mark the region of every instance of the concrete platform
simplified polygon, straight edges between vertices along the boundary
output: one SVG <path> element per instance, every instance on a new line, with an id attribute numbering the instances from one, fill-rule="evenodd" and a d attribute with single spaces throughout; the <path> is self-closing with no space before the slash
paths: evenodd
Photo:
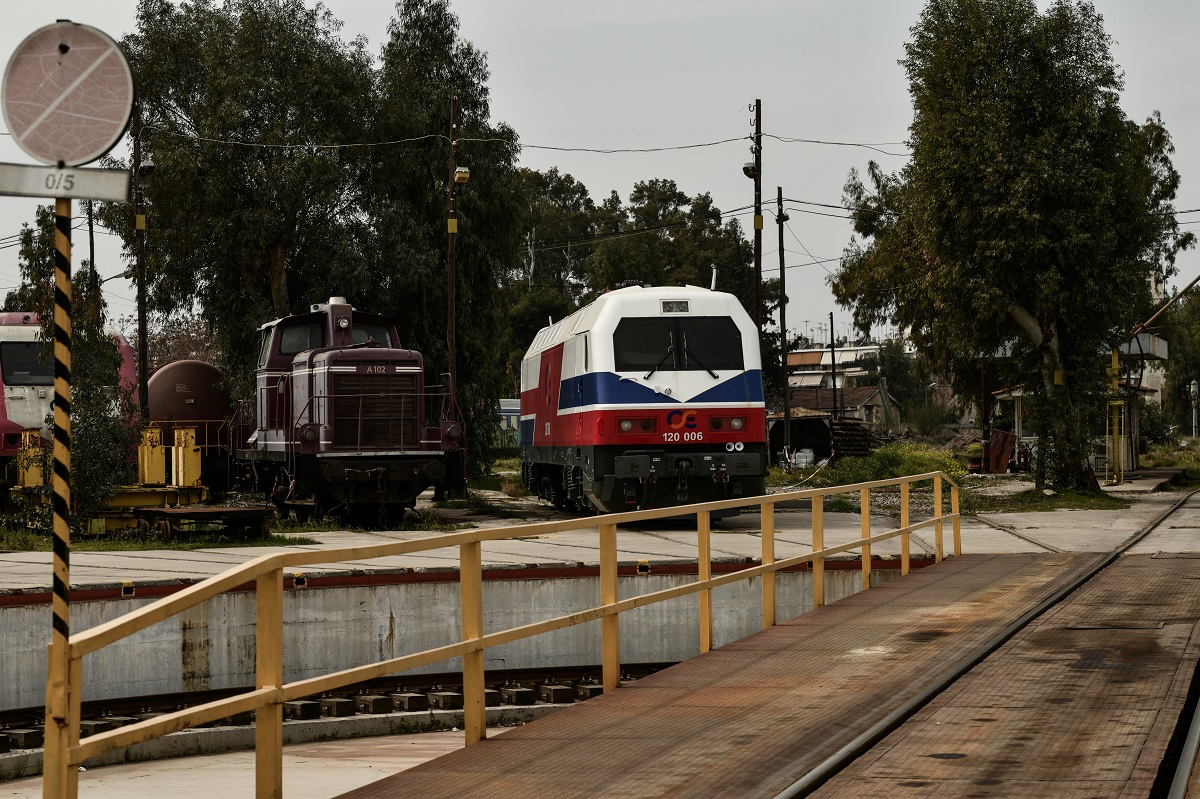
<path id="1" fill-rule="evenodd" d="M 996 513 L 962 521 L 964 554 L 1107 550 L 1138 529 L 1170 503 L 1174 493 L 1153 491 L 1169 482 L 1172 474 L 1157 473 L 1106 489 L 1137 501 L 1126 511 L 1062 511 L 1051 513 Z M 118 589 L 129 580 L 141 586 L 179 586 L 202 580 L 249 560 L 284 548 L 232 547 L 185 551 L 73 552 L 71 556 L 71 590 Z M 505 570 L 595 568 L 598 564 L 598 527 L 526 539 L 483 543 L 484 569 Z M 626 564 L 646 560 L 651 566 L 696 563 L 695 530 L 681 523 L 662 523 L 621 528 L 618 534 L 618 557 Z M 51 582 L 51 553 L 0 552 L 0 606 L 48 601 Z M 307 577 L 397 573 L 426 574 L 457 570 L 457 547 L 360 562 L 330 563 L 303 569 Z M 741 563 L 762 555 L 758 514 L 746 514 L 714 522 L 712 548 L 714 563 Z M 780 559 L 811 551 L 811 512 L 782 508 L 776 511 L 776 554 Z M 437 534 L 421 531 L 343 531 L 302 534 L 320 541 L 317 545 L 297 545 L 298 549 L 330 549 L 428 537 Z M 824 513 L 826 546 L 852 541 L 861 536 L 858 513 Z M 913 535 L 913 557 L 932 557 L 934 550 L 932 529 Z M 899 556 L 899 542 L 895 540 L 873 546 L 874 556 L 886 558 Z M 895 518 L 879 516 L 872 523 L 879 531 L 895 525 Z M 502 522 L 481 519 L 479 526 L 518 525 L 522 520 Z"/>
<path id="2" fill-rule="evenodd" d="M 284 795 L 290 799 L 324 799 L 463 748 L 463 735 L 458 730 L 408 735 L 291 745 L 284 748 Z M 127 799 L 138 796 L 170 796 L 174 799 L 205 799 L 254 796 L 254 754 L 253 750 L 92 768 L 80 775 L 80 796 L 89 799 Z M 0 799 L 40 799 L 42 792 L 41 776 L 0 783 Z M 509 728 L 489 728 L 488 737 L 497 737 Z"/>

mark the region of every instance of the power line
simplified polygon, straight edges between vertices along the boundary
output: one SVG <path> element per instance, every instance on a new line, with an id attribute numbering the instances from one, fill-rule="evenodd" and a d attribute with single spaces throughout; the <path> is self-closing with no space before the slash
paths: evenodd
<path id="1" fill-rule="evenodd" d="M 709 147 L 747 140 L 752 137 L 743 136 L 710 142 L 682 145 L 644 148 L 597 148 L 567 147 L 526 144 L 519 145 L 524 149 L 530 149 L 569 152 L 582 152 L 602 154 L 631 153 L 647 153 L 693 149 Z M 486 141 L 484 140 L 462 139 L 461 141 Z"/>
<path id="2" fill-rule="evenodd" d="M 900 157 L 910 157 L 912 153 L 897 153 L 884 150 L 880 145 L 861 143 L 819 140 L 793 137 L 788 137 L 765 133 L 762 135 L 784 143 L 801 143 L 831 146 L 852 147 L 867 149 L 889 156 Z M 892 145 L 903 146 L 904 142 L 886 142 L 882 146 Z"/>

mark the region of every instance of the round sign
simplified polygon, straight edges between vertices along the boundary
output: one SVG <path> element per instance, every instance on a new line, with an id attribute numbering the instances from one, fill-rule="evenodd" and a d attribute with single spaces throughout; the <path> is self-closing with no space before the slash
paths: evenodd
<path id="1" fill-rule="evenodd" d="M 62 20 L 33 32 L 21 43 L 9 61 L 2 82 L 4 120 L 14 140 L 28 155 L 45 164 L 75 166 L 92 162 L 109 151 L 122 136 L 130 120 L 134 98 L 133 77 L 126 58 L 114 40 L 93 27 Z"/>

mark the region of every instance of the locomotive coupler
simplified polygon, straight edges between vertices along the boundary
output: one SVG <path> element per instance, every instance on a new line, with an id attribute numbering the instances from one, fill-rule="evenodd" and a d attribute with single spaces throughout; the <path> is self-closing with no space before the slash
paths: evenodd
<path id="1" fill-rule="evenodd" d="M 683 504 L 687 502 L 688 494 L 688 474 L 692 463 L 686 459 L 679 459 L 677 463 L 678 474 L 677 479 L 676 498 L 679 503 Z"/>

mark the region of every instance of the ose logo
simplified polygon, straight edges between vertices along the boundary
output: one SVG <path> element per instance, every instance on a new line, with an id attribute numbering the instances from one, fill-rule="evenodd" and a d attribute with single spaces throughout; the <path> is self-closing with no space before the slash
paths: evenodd
<path id="1" fill-rule="evenodd" d="M 667 415 L 667 420 L 668 426 L 672 429 L 679 429 L 683 428 L 692 429 L 696 429 L 696 411 L 684 411 L 674 410 Z"/>

